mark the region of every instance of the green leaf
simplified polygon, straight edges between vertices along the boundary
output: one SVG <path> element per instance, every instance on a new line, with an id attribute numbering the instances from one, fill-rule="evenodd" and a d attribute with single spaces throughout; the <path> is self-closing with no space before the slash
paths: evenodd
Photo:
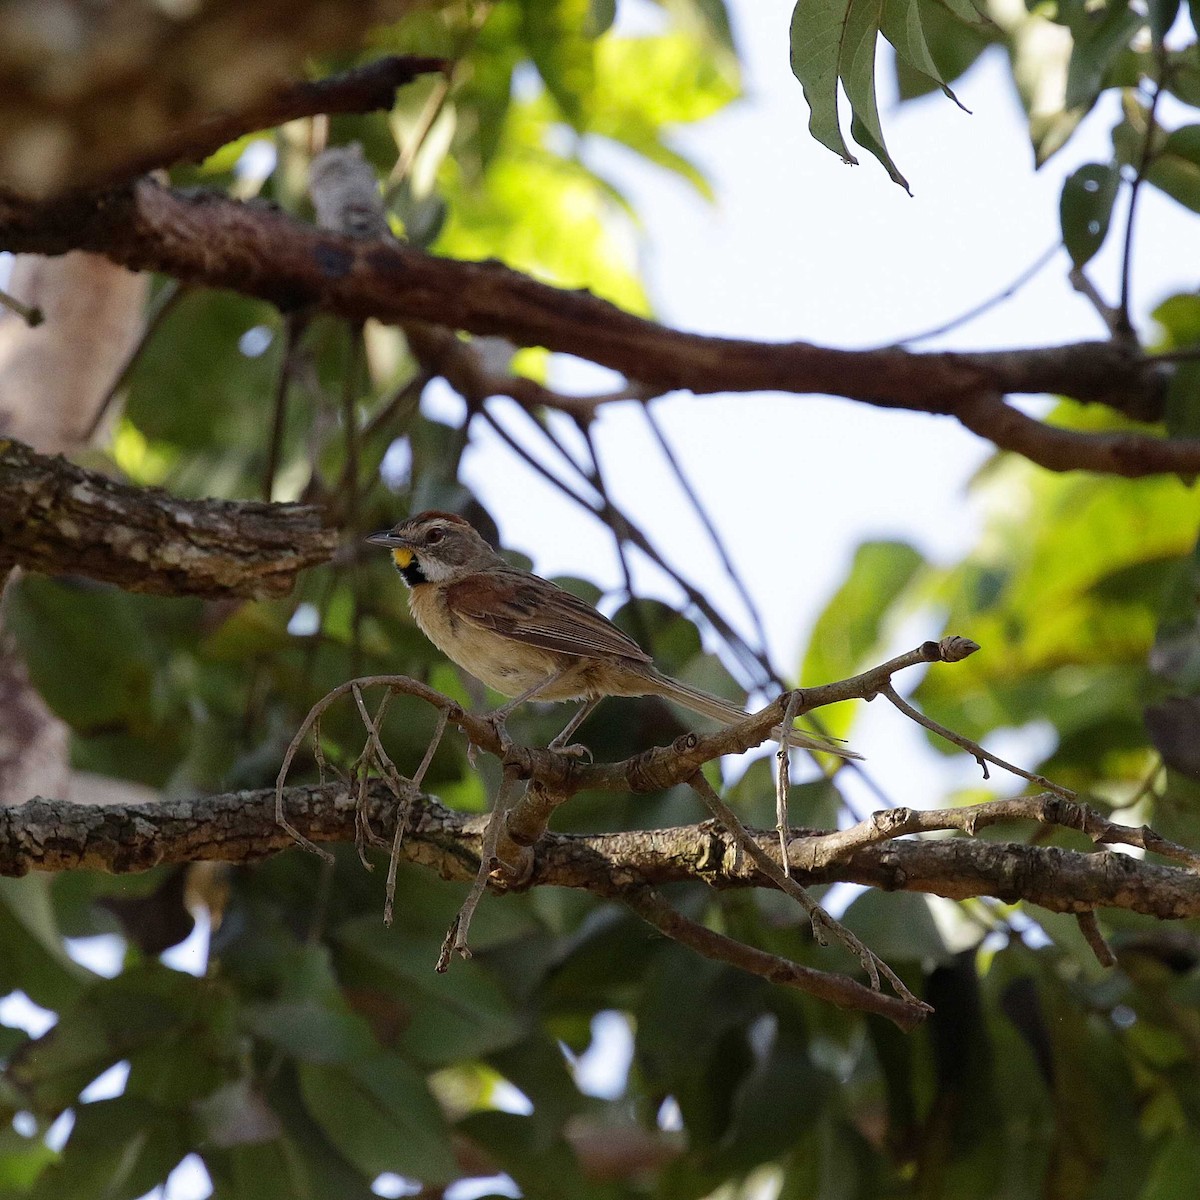
<path id="1" fill-rule="evenodd" d="M 969 25 L 976 25 L 981 23 L 983 19 L 978 8 L 969 0 L 937 0 L 938 3 L 961 21 Z"/>
<path id="2" fill-rule="evenodd" d="M 1175 21 L 1181 6 L 1181 0 L 1147 0 L 1147 10 L 1153 43 L 1156 48 L 1161 48 L 1165 38 Z"/>
<path id="3" fill-rule="evenodd" d="M 1177 129 L 1168 134 L 1159 149 L 1155 153 L 1146 174 L 1147 180 L 1192 211 L 1200 213 L 1200 124 L 1192 124 Z"/>
<path id="4" fill-rule="evenodd" d="M 876 157 L 896 183 L 908 190 L 908 185 L 889 156 L 885 146 L 876 102 L 874 74 L 875 52 L 883 10 L 883 0 L 798 0 L 791 19 L 791 66 L 804 91 L 810 111 L 809 129 L 815 139 L 850 163 L 858 162 L 848 149 L 841 131 L 837 102 L 839 81 L 847 94 L 853 114 L 852 131 L 856 141 Z"/>
<path id="5" fill-rule="evenodd" d="M 843 923 L 885 960 L 894 962 L 915 960 L 943 964 L 951 963 L 958 952 L 976 944 L 984 933 L 965 918 L 957 907 L 939 898 L 912 893 L 883 893 L 872 888 L 856 898 L 844 913 Z"/>
<path id="6" fill-rule="evenodd" d="M 0 878 L 0 992 L 22 990 L 36 1003 L 50 1009 L 60 1010 L 77 1000 L 88 984 L 97 977 L 68 956 L 56 920 L 50 894 L 52 880 L 47 875 L 34 873 L 21 878 Z"/>
<path id="7" fill-rule="evenodd" d="M 566 117 L 578 130 L 584 128 L 595 79 L 592 12 L 590 0 L 522 0 L 522 38 L 548 89 Z"/>
<path id="8" fill-rule="evenodd" d="M 483 1147 L 492 1161 L 514 1179 L 529 1200 L 616 1200 L 615 1188 L 585 1179 L 574 1151 L 560 1135 L 548 1143 L 539 1134 L 536 1122 L 528 1117 L 497 1111 L 471 1113 L 457 1126 L 471 1141 Z"/>
<path id="9" fill-rule="evenodd" d="M 356 1014 L 329 1008 L 311 1000 L 302 1002 L 250 1005 L 243 1008 L 243 1019 L 248 1029 L 265 1042 L 302 1061 L 318 1063 L 344 1063 L 367 1056 L 375 1050 L 376 1046 L 367 1023 Z"/>
<path id="10" fill-rule="evenodd" d="M 920 0 L 884 0 L 881 30 L 898 54 L 908 63 L 911 68 L 935 81 L 947 96 L 958 103 L 957 99 L 941 74 L 932 56 L 925 32 Z"/>
<path id="11" fill-rule="evenodd" d="M 1079 168 L 1065 180 L 1060 199 L 1060 221 L 1065 245 L 1076 267 L 1082 267 L 1099 251 L 1107 235 L 1114 203 L 1120 183 L 1120 172 L 1116 165 L 1091 163 Z"/>
<path id="12" fill-rule="evenodd" d="M 1200 1145 L 1195 1136 L 1193 1128 L 1179 1131 L 1169 1138 L 1156 1157 L 1146 1186 L 1139 1194 L 1138 1200 L 1172 1200 L 1190 1193 L 1200 1175 Z"/>
<path id="13" fill-rule="evenodd" d="M 888 617 L 925 564 L 920 552 L 906 543 L 891 541 L 873 541 L 860 544 L 845 580 L 827 604 L 814 625 L 800 673 L 801 686 L 811 686 L 843 679 L 860 670 L 879 647 Z M 845 735 L 856 707 L 845 703 L 821 710 L 821 721 L 835 736 Z"/>
<path id="14" fill-rule="evenodd" d="M 137 1200 L 162 1183 L 189 1149 L 185 1114 L 167 1110 L 135 1097 L 125 1096 L 86 1104 L 77 1107 L 75 1125 L 60 1158 L 43 1172 L 29 1194 L 32 1200 Z"/>
<path id="15" fill-rule="evenodd" d="M 1064 104 L 1066 109 L 1089 109 L 1107 83 L 1107 75 L 1143 24 L 1143 18 L 1131 9 L 1127 0 L 1110 0 L 1105 5 L 1093 6 L 1078 0 L 1069 0 L 1061 10 L 1071 31 L 1074 42 L 1069 64 Z"/>
<path id="16" fill-rule="evenodd" d="M 6 624 L 18 638 L 34 684 L 55 712 L 76 729 L 85 732 L 118 723 L 144 728 L 152 719 L 152 686 L 157 666 L 146 640 L 133 598 L 117 589 L 91 584 L 68 583 L 27 574 L 6 596 Z"/>
<path id="17" fill-rule="evenodd" d="M 457 1168 L 445 1122 L 421 1075 L 393 1053 L 382 1052 L 366 1060 L 343 1067 L 301 1062 L 297 1065 L 301 1091 L 307 1110 L 343 1154 L 360 1169 L 370 1174 L 393 1172 L 434 1184 L 447 1182 L 456 1176 Z"/>
<path id="18" fill-rule="evenodd" d="M 337 927 L 336 940 L 342 951 L 342 974 L 349 986 L 375 989 L 382 995 L 403 996 L 406 1028 L 400 1045 L 406 1055 L 429 1065 L 441 1065 L 499 1050 L 525 1036 L 526 1026 L 493 978 L 476 962 L 456 963 L 454 971 L 439 974 L 430 969 L 437 947 L 429 940 L 380 935 L 378 918 L 370 914 Z"/>
<path id="19" fill-rule="evenodd" d="M 938 79 L 952 81 L 959 78 L 976 62 L 983 51 L 997 36 L 996 27 L 979 22 L 977 14 L 972 23 L 966 24 L 936 0 L 915 0 L 919 11 L 923 37 L 929 54 L 937 67 L 938 77 L 933 77 L 910 66 L 904 56 L 898 56 L 895 63 L 899 97 L 903 101 L 926 95 L 939 86 Z M 885 9 L 885 32 L 887 25 L 887 9 Z"/>

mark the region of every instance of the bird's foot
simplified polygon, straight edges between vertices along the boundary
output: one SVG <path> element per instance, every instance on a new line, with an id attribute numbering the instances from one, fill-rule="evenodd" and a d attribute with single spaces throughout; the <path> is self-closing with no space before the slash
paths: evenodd
<path id="1" fill-rule="evenodd" d="M 548 744 L 547 749 L 551 750 L 580 762 L 592 763 L 595 759 L 589 747 L 581 743 L 562 744 L 557 738 Z"/>

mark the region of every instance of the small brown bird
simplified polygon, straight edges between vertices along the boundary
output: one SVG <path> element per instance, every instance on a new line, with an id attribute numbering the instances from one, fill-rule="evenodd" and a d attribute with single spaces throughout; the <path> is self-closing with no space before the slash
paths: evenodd
<path id="1" fill-rule="evenodd" d="M 506 563 L 463 517 L 430 510 L 365 539 L 371 544 L 390 548 L 395 566 L 410 589 L 409 607 L 419 628 L 453 662 L 502 695 L 516 698 L 500 712 L 505 714 L 523 700 L 582 701 L 583 706 L 553 743 L 560 747 L 605 696 L 658 695 L 726 726 L 743 719 L 747 713 L 721 698 L 690 687 L 656 669 L 649 654 L 593 607 L 550 581 Z M 856 753 L 793 729 L 789 744 L 856 758 Z"/>

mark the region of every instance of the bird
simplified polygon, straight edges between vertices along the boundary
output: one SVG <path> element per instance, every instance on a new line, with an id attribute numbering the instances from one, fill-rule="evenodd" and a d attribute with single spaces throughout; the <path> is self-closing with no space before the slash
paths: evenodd
<path id="1" fill-rule="evenodd" d="M 449 659 L 490 688 L 513 700 L 496 712 L 502 719 L 524 700 L 582 702 L 581 708 L 550 745 L 560 749 L 604 697 L 657 695 L 727 727 L 748 715 L 726 700 L 687 685 L 655 668 L 651 655 L 590 604 L 548 580 L 508 563 L 463 516 L 433 509 L 411 516 L 391 529 L 368 535 L 366 543 L 389 549 L 394 565 L 409 589 L 410 612 L 421 631 Z M 861 757 L 847 748 L 793 729 L 788 734 L 788 744 L 851 758 Z"/>

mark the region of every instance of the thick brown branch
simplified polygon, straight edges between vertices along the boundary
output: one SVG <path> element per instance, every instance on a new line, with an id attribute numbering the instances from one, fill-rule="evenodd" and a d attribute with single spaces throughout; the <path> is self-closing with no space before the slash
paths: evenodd
<path id="1" fill-rule="evenodd" d="M 319 510 L 307 506 L 212 500 L 180 500 L 158 489 L 135 488 L 58 458 L 43 457 L 17 441 L 0 439 L 0 574 L 13 565 L 52 575 L 69 574 L 114 583 L 129 591 L 216 598 L 286 595 L 300 570 L 330 559 L 336 544 L 336 532 L 322 526 Z"/>
<path id="2" fill-rule="evenodd" d="M 791 873 L 806 886 L 845 881 L 892 890 L 907 890 L 963 899 L 987 895 L 1010 901 L 1024 900 L 1061 913 L 1113 906 L 1162 919 L 1200 917 L 1200 874 L 1105 851 L 1090 853 L 1013 843 L 982 842 L 963 837 L 870 844 L 812 870 L 805 865 L 804 846 L 813 831 L 791 831 Z M 295 847 L 290 836 L 275 822 L 273 788 L 136 806 L 82 805 L 37 799 L 18 807 L 0 808 L 0 875 L 20 875 L 32 870 L 94 869 L 115 872 L 140 871 L 161 863 L 204 860 L 249 861 Z M 532 873 L 522 886 L 568 886 L 615 898 L 630 889 L 701 880 L 715 888 L 770 886 L 733 839 L 709 825 L 598 835 L 546 834 L 534 849 Z M 457 814 L 429 798 L 417 798 L 399 858 L 431 868 L 445 878 L 468 883 L 476 877 L 486 816 Z M 290 821 L 314 842 L 353 842 L 355 827 L 355 795 L 340 784 L 288 788 L 283 796 Z M 366 796 L 371 823 L 391 835 L 397 804 L 386 782 L 373 780 Z M 775 831 L 754 834 L 768 853 L 778 846 Z"/>
<path id="3" fill-rule="evenodd" d="M 290 308 L 309 304 L 359 321 L 371 316 L 393 324 L 421 321 L 574 354 L 622 372 L 641 389 L 660 391 L 828 393 L 881 406 L 954 416 L 1004 449 L 1014 449 L 1058 470 L 1080 467 L 1133 474 L 1200 469 L 1200 440 L 1174 441 L 1128 433 L 1111 438 L 1051 428 L 1023 417 L 997 399 L 1008 393 L 1054 393 L 1154 415 L 1161 408 L 1161 368 L 1123 346 L 1102 343 L 972 354 L 917 354 L 894 347 L 853 352 L 797 342 L 775 344 L 683 333 L 631 315 L 586 292 L 556 290 L 493 262 L 471 263 L 436 258 L 397 242 L 351 239 L 315 229 L 276 212 L 215 196 L 186 197 L 143 180 L 102 195 L 77 196 L 39 205 L 0 193 L 0 241 L 11 249 L 52 255 L 76 248 L 93 250 L 129 267 L 161 271 L 188 283 L 230 288 Z"/>

